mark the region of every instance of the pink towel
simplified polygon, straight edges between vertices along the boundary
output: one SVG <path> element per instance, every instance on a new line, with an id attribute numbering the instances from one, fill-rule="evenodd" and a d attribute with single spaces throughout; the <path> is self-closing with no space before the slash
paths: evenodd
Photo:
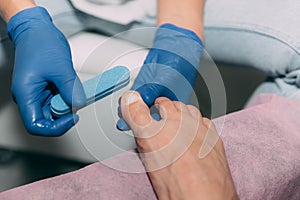
<path id="1" fill-rule="evenodd" d="M 226 116 L 221 135 L 224 143 L 229 164 L 236 187 L 238 193 L 241 199 L 249 199 L 253 200 L 262 199 L 300 199 L 300 102 L 272 95 L 262 95 L 255 99 L 251 106 L 243 110 Z M 20 199 L 24 200 L 65 199 L 79 200 L 84 199 L 88 200 L 101 199 L 140 199 L 147 200 L 156 198 L 148 178 L 144 171 L 143 165 L 135 154 L 129 152 L 109 159 L 104 163 L 96 163 L 77 171 L 37 182 L 7 191 L 0 194 L 0 200 L 16 200 Z M 123 172 L 107 167 L 108 165 L 117 169 L 142 172 L 137 174 Z M 222 124 L 222 118 L 215 119 L 217 126 Z"/>

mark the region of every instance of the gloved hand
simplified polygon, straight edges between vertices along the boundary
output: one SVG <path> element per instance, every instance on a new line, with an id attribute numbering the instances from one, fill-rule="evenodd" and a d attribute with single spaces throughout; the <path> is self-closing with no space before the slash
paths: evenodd
<path id="1" fill-rule="evenodd" d="M 192 31 L 175 26 L 171 24 L 163 24 L 157 30 L 153 45 L 131 89 L 139 92 L 145 103 L 149 106 L 153 105 L 156 98 L 163 96 L 173 100 L 177 100 L 187 104 L 189 103 L 191 96 L 193 92 L 193 88 L 197 74 L 197 70 L 199 66 L 203 48 L 200 38 Z M 120 118 L 117 124 L 117 128 L 120 130 L 129 130 L 119 111 Z"/>
<path id="2" fill-rule="evenodd" d="M 13 16 L 8 23 L 7 28 L 8 33 L 15 46 L 15 63 L 12 80 L 12 91 L 14 99 L 17 104 L 25 126 L 30 134 L 44 136 L 60 136 L 72 127 L 79 119 L 76 114 L 69 114 L 58 119 L 54 119 L 51 114 L 49 103 L 53 95 L 59 92 L 66 102 L 71 106 L 76 107 L 80 107 L 84 106 L 86 99 L 82 85 L 77 76 L 73 68 L 69 44 L 62 33 L 55 27 L 48 12 L 43 7 L 34 7 L 22 11 Z"/>

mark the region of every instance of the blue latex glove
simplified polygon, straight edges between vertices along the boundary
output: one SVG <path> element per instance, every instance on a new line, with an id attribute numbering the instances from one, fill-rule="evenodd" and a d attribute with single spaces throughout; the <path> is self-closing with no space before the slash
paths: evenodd
<path id="1" fill-rule="evenodd" d="M 56 28 L 52 22 L 51 18 L 46 9 L 39 7 L 34 7 L 20 12 L 13 16 L 8 23 L 7 28 L 8 33 L 15 46 L 15 63 L 12 81 L 12 91 L 14 99 L 17 104 L 25 126 L 29 133 L 42 136 L 60 136 L 72 127 L 78 120 L 78 116 L 74 114 L 70 114 L 58 119 L 54 119 L 51 114 L 49 103 L 53 95 L 59 92 L 67 103 L 74 107 L 81 107 L 85 104 L 86 98 L 82 85 L 77 76 L 73 68 L 69 44 L 62 33 Z"/>
<path id="2" fill-rule="evenodd" d="M 200 38 L 192 31 L 175 26 L 171 24 L 164 24 L 157 30 L 153 45 L 134 83 L 132 89 L 138 91 L 146 104 L 149 106 L 153 105 L 156 98 L 163 96 L 173 100 L 177 100 L 187 104 L 190 100 L 191 96 L 193 92 L 193 88 L 198 71 L 197 70 L 199 66 L 203 48 Z M 128 127 L 122 118 L 117 122 L 117 128 L 120 130 L 128 130 Z M 157 115 L 153 115 L 155 119 L 158 119 Z M 119 107 L 119 115 L 121 118 L 121 113 Z"/>

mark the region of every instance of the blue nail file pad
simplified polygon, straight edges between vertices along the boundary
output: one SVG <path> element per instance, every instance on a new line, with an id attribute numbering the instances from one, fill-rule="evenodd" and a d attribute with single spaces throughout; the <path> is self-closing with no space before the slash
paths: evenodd
<path id="1" fill-rule="evenodd" d="M 83 87 L 86 94 L 87 100 L 86 105 L 88 105 L 111 94 L 116 91 L 124 87 L 129 83 L 130 79 L 130 71 L 126 67 L 122 66 L 118 66 L 106 71 L 99 75 L 87 81 L 83 82 Z M 51 110 L 53 115 L 59 117 L 68 113 L 72 112 L 72 109 L 65 103 L 60 94 L 56 94 L 51 100 Z"/>

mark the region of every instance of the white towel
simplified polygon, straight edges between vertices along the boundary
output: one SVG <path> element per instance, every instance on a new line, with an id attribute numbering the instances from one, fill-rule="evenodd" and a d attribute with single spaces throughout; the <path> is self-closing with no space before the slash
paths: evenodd
<path id="1" fill-rule="evenodd" d="M 113 22 L 118 24 L 125 25 L 135 22 L 151 23 L 152 24 L 156 17 L 157 10 L 157 6 L 156 0 L 112 0 L 114 1 L 106 0 L 70 0 L 75 8 L 81 11 L 102 19 Z"/>

